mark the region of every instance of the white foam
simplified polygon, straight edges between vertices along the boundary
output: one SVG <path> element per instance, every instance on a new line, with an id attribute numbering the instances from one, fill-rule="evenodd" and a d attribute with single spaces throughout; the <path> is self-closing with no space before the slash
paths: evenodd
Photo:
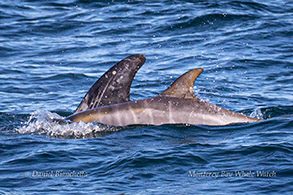
<path id="1" fill-rule="evenodd" d="M 250 117 L 260 119 L 265 119 L 262 117 L 264 117 L 262 112 L 260 108 L 258 108 L 254 109 L 254 110 L 250 115 Z"/>
<path id="2" fill-rule="evenodd" d="M 47 111 L 38 110 L 33 112 L 29 118 L 27 122 L 22 123 L 21 127 L 15 129 L 18 133 L 25 134 L 29 133 L 34 134 L 44 134 L 52 137 L 71 138 L 80 138 L 99 137 L 99 132 L 113 131 L 117 131 L 120 129 L 118 128 L 104 125 L 95 123 L 82 123 L 84 122 L 65 124 L 59 124 L 52 119 L 65 119 L 58 114 Z"/>

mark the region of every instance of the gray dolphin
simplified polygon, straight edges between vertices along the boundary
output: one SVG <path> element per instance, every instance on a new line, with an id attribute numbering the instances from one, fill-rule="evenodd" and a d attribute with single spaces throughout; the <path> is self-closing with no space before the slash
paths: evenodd
<path id="1" fill-rule="evenodd" d="M 93 85 L 79 105 L 74 114 L 67 117 L 65 121 L 79 122 L 82 121 L 86 123 L 93 122 L 98 122 L 104 124 L 115 126 L 123 126 L 139 124 L 151 125 L 174 124 L 192 124 L 218 126 L 236 123 L 242 123 L 255 122 L 259 120 L 222 108 L 200 99 L 195 96 L 193 90 L 194 82 L 203 71 L 203 68 L 196 68 L 185 73 L 176 80 L 164 91 L 156 97 L 148 99 L 130 101 L 129 94 L 131 84 L 136 73 L 145 61 L 144 55 L 139 54 L 128 57 L 116 64 L 109 70 Z"/>

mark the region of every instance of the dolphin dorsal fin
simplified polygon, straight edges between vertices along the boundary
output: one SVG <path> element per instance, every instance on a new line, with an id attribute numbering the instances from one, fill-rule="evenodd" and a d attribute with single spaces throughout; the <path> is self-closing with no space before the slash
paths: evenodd
<path id="1" fill-rule="evenodd" d="M 195 96 L 193 90 L 194 82 L 203 71 L 203 69 L 202 68 L 198 68 L 189 71 L 185 73 L 175 80 L 166 90 L 162 92 L 159 96 L 168 96 L 184 98 L 194 98 Z"/>
<path id="2" fill-rule="evenodd" d="M 111 68 L 103 75 L 99 78 L 89 90 L 75 111 L 75 113 L 89 109 L 107 105 L 120 103 L 130 101 L 130 87 L 134 77 L 136 73 L 139 69 L 144 63 L 146 59 L 144 55 L 140 54 L 135 54 L 137 55 L 132 55 L 124 59 L 116 64 Z"/>

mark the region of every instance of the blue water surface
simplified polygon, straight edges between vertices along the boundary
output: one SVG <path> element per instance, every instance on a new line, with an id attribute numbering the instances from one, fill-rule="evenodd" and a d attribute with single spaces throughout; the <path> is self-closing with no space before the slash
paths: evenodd
<path id="1" fill-rule="evenodd" d="M 93 1 L 89 0 L 43 1 L 34 0 L 18 1 L 0 1 L 0 194 L 203 194 L 259 194 L 263 193 L 292 194 L 293 190 L 293 41 L 293 3 L 289 0 L 272 1 L 217 0 L 193 1 Z M 135 77 L 131 90 L 131 99 L 142 99 L 156 96 L 165 89 L 179 76 L 190 69 L 201 67 L 205 70 L 195 83 L 194 92 L 200 98 L 225 108 L 264 120 L 248 124 L 236 124 L 218 127 L 180 124 L 176 125 L 115 127 L 94 123 L 77 123 L 61 125 L 52 122 L 50 118 L 59 118 L 70 115 L 74 111 L 85 94 L 94 82 L 115 63 L 128 56 L 137 53 L 145 54 L 147 61 Z"/>

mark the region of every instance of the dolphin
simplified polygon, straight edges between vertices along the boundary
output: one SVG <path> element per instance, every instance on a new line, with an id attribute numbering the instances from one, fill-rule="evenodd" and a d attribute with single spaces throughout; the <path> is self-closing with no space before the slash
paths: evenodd
<path id="1" fill-rule="evenodd" d="M 100 78 L 90 89 L 81 102 L 73 114 L 65 118 L 65 121 L 76 122 L 82 122 L 86 123 L 95 122 L 113 126 L 123 126 L 139 124 L 148 125 L 179 124 L 207 125 L 212 126 L 221 126 L 236 123 L 246 123 L 260 121 L 256 119 L 220 107 L 203 100 L 195 96 L 193 90 L 194 82 L 204 70 L 201 68 L 192 69 L 179 77 L 164 91 L 157 96 L 152 98 L 139 100 L 130 101 L 130 87 L 136 73 L 146 60 L 145 56 L 141 54 L 136 54 L 128 57 L 117 63 L 104 74 Z"/>

